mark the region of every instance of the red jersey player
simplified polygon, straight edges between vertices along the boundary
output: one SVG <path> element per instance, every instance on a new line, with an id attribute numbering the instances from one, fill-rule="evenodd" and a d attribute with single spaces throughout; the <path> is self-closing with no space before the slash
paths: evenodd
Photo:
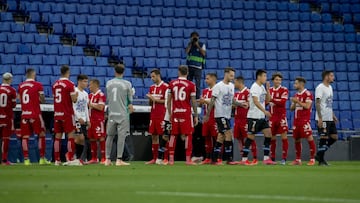
<path id="1" fill-rule="evenodd" d="M 106 136 L 105 125 L 105 105 L 106 99 L 105 94 L 101 91 L 100 86 L 100 82 L 96 79 L 92 79 L 89 84 L 89 87 L 91 94 L 89 94 L 90 122 L 90 127 L 88 131 L 88 135 L 91 145 L 91 151 L 92 159 L 88 162 L 89 164 L 98 163 L 97 154 L 97 140 L 100 144 L 101 158 L 101 164 L 105 163 L 105 140 Z"/>
<path id="2" fill-rule="evenodd" d="M 0 86 L 0 138 L 2 138 L 2 165 L 11 165 L 7 158 L 8 156 L 9 143 L 9 139 L 11 135 L 14 130 L 13 121 L 13 110 L 12 110 L 16 105 L 16 90 L 12 87 L 10 86 L 12 82 L 13 75 L 7 72 L 3 74 L 2 79 L 2 83 Z"/>
<path id="3" fill-rule="evenodd" d="M 248 124 L 247 119 L 247 115 L 249 108 L 249 102 L 250 90 L 245 86 L 244 81 L 244 77 L 240 76 L 235 79 L 235 83 L 234 84 L 236 89 L 240 90 L 234 94 L 234 100 L 233 104 L 235 107 L 235 114 L 234 119 L 235 117 L 234 130 L 234 138 L 238 140 L 240 152 L 242 152 L 245 142 L 246 137 L 247 139 Z M 252 165 L 256 165 L 258 164 L 257 157 L 257 146 L 255 140 L 254 140 L 251 145 L 252 155 L 253 153 L 253 158 Z"/>
<path id="4" fill-rule="evenodd" d="M 35 80 L 36 74 L 35 70 L 30 68 L 26 72 L 26 81 L 22 82 L 19 86 L 18 91 L 21 103 L 21 108 L 22 112 L 21 117 L 21 125 L 22 145 L 25 165 L 30 165 L 30 162 L 28 152 L 28 142 L 29 138 L 33 133 L 38 134 L 39 138 L 40 164 L 49 164 L 50 162 L 45 159 L 45 127 L 40 107 L 40 103 L 45 103 L 45 98 L 42 84 L 36 81 Z"/>
<path id="5" fill-rule="evenodd" d="M 169 92 L 167 104 L 167 107 L 172 125 L 172 129 L 171 134 L 169 145 L 169 151 L 170 157 L 169 164 L 172 165 L 174 164 L 174 154 L 176 143 L 176 135 L 181 135 L 184 140 L 185 138 L 186 158 L 186 164 L 190 165 L 194 165 L 194 162 L 191 161 L 192 147 L 192 134 L 194 130 L 194 125 L 198 125 L 198 118 L 196 96 L 196 88 L 195 84 L 188 80 L 186 78 L 188 74 L 188 66 L 181 65 L 178 69 L 179 78 L 174 80 L 170 82 L 169 87 Z M 193 108 L 194 114 L 194 118 L 192 114 L 191 107 Z"/>
<path id="6" fill-rule="evenodd" d="M 159 144 L 159 136 L 163 135 L 162 121 L 163 122 L 166 110 L 165 105 L 165 96 L 168 88 L 168 84 L 162 81 L 160 72 L 157 68 L 151 71 L 151 78 L 154 83 L 150 88 L 149 92 L 146 96 L 149 98 L 149 102 L 151 106 L 150 119 L 149 128 L 149 132 L 152 136 L 152 151 L 153 159 L 145 164 L 155 164 L 158 156 Z"/>
<path id="7" fill-rule="evenodd" d="M 313 95 L 305 87 L 306 80 L 301 77 L 297 77 L 294 84 L 294 88 L 298 91 L 293 98 L 291 98 L 292 103 L 290 109 L 295 112 L 294 124 L 293 129 L 293 136 L 295 140 L 296 160 L 292 162 L 292 165 L 301 165 L 301 151 L 302 149 L 301 138 L 307 138 L 309 144 L 310 152 L 310 160 L 307 165 L 311 166 L 315 165 L 315 152 L 316 148 L 314 140 L 312 135 L 312 131 L 310 123 L 311 112 L 312 108 Z"/>
<path id="8" fill-rule="evenodd" d="M 272 132 L 271 149 L 271 157 L 272 161 L 275 161 L 276 155 L 276 135 L 280 133 L 282 140 L 282 157 L 281 164 L 285 166 L 286 162 L 288 149 L 288 138 L 287 140 L 288 124 L 286 114 L 286 104 L 288 97 L 289 92 L 287 88 L 281 85 L 283 77 L 281 73 L 276 73 L 272 75 L 272 81 L 274 86 L 270 88 L 271 101 L 269 102 L 271 116 L 269 124 Z"/>
<path id="9" fill-rule="evenodd" d="M 214 110 L 213 108 L 210 114 L 209 119 L 207 122 L 203 122 L 202 129 L 202 134 L 205 140 L 205 145 L 206 157 L 204 161 L 200 164 L 211 164 L 212 160 L 211 160 L 213 148 L 213 145 L 216 141 L 217 135 L 218 135 L 216 123 L 214 114 Z M 217 79 L 217 75 L 214 73 L 208 73 L 206 76 L 206 81 L 205 81 L 208 86 L 208 88 L 204 89 L 202 92 L 202 96 L 199 101 L 200 105 L 204 105 L 204 115 L 206 115 L 206 112 L 212 96 L 212 88 L 216 85 Z"/>
<path id="10" fill-rule="evenodd" d="M 55 165 L 60 165 L 60 144 L 63 133 L 66 133 L 68 136 L 68 152 L 66 157 L 68 162 L 73 160 L 74 156 L 75 146 L 74 140 L 75 122 L 75 118 L 74 114 L 73 105 L 77 100 L 77 95 L 74 84 L 69 80 L 70 74 L 70 67 L 64 64 L 61 68 L 61 78 L 53 84 L 52 89 L 54 100 L 54 128 L 55 138 L 54 145 Z"/>

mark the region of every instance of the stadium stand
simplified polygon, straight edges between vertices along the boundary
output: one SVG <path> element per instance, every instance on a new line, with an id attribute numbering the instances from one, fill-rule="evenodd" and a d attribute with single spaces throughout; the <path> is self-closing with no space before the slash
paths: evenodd
<path id="1" fill-rule="evenodd" d="M 340 129 L 359 129 L 360 83 L 360 36 L 356 32 L 357 25 L 360 24 L 360 5 L 357 0 L 306 0 L 295 3 L 285 1 L 205 0 L 144 0 L 140 1 L 124 0 L 55 0 L 50 2 L 38 0 L 20 0 L 20 8 L 30 14 L 30 22 L 23 24 L 15 23 L 13 15 L 17 10 L 16 0 L 7 0 L 8 10 L 0 13 L 0 73 L 10 71 L 15 75 L 14 86 L 23 79 L 26 67 L 31 66 L 38 70 L 38 79 L 44 83 L 45 89 L 49 90 L 53 80 L 47 76 L 58 75 L 58 66 L 64 64 L 70 64 L 73 74 L 85 73 L 92 77 L 100 77 L 103 85 L 106 79 L 113 76 L 106 59 L 113 53 L 118 57 L 123 57 L 127 67 L 131 68 L 132 58 L 136 57 L 137 63 L 147 69 L 158 67 L 167 81 L 176 76 L 176 67 L 185 62 L 184 49 L 191 31 L 195 30 L 199 32 L 202 40 L 207 44 L 207 53 L 206 72 L 216 72 L 221 76 L 222 72 L 217 69 L 231 65 L 244 75 L 248 86 L 254 77 L 252 71 L 258 68 L 265 68 L 271 73 L 281 71 L 285 76 L 284 83 L 291 87 L 295 74 L 304 76 L 309 80 L 308 87 L 312 92 L 321 79 L 321 71 L 326 68 L 335 70 L 337 79 L 335 87 L 335 112 L 341 118 Z M 134 78 L 129 71 L 125 76 L 132 82 L 136 89 L 136 97 L 143 99 L 151 82 L 147 79 Z M 101 50 L 101 55 L 95 59 L 84 55 L 83 48 L 90 42 Z M 65 28 L 67 33 L 76 37 L 77 45 L 72 47 L 64 46 L 60 40 Z M 40 35 L 35 27 L 43 21 L 53 28 L 53 33 L 49 35 Z M 343 17 L 343 24 L 332 23 L 334 14 Z M 321 8 L 321 12 L 312 12 L 314 4 Z M 50 91 L 46 91 L 47 97 L 51 97 Z"/>

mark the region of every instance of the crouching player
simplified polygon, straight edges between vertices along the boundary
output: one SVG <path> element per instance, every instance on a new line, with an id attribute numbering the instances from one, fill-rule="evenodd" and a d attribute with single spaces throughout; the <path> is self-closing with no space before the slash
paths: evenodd
<path id="1" fill-rule="evenodd" d="M 239 91 L 234 94 L 234 99 L 233 104 L 235 108 L 235 114 L 234 119 L 235 117 L 234 130 L 234 138 L 238 140 L 240 152 L 241 153 L 245 144 L 245 141 L 247 137 L 248 124 L 247 123 L 247 115 L 249 107 L 249 102 L 250 90 L 245 86 L 244 81 L 244 77 L 240 76 L 235 79 L 235 88 L 239 90 Z M 258 164 L 257 157 L 257 146 L 255 141 L 254 139 L 251 145 L 251 149 L 253 157 L 252 165 L 256 165 Z"/>
<path id="2" fill-rule="evenodd" d="M 105 125 L 105 106 L 106 98 L 104 94 L 99 87 L 100 83 L 98 79 L 93 79 L 90 81 L 89 88 L 91 92 L 89 96 L 90 121 L 90 127 L 88 132 L 91 148 L 91 153 L 92 159 L 88 162 L 89 164 L 98 163 L 98 159 L 97 155 L 98 149 L 98 141 L 99 141 L 101 156 L 101 163 L 104 164 L 105 162 L 105 140 L 106 136 Z"/>
<path id="3" fill-rule="evenodd" d="M 294 125 L 293 130 L 293 136 L 295 140 L 296 159 L 291 165 L 302 165 L 301 158 L 301 153 L 302 149 L 301 138 L 307 138 L 309 144 L 310 152 L 310 161 L 307 165 L 311 166 L 315 165 L 315 152 L 316 148 L 314 140 L 312 135 L 312 131 L 310 123 L 311 112 L 312 106 L 313 96 L 310 91 L 304 88 L 306 81 L 303 77 L 297 77 L 294 84 L 294 88 L 298 91 L 293 98 L 291 98 L 292 103 L 290 107 L 291 111 L 295 111 Z"/>

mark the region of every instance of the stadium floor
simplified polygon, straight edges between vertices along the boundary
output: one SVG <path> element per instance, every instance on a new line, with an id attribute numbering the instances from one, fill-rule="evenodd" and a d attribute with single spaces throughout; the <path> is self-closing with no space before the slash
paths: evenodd
<path id="1" fill-rule="evenodd" d="M 134 162 L 128 167 L 122 167 L 95 165 L 79 167 L 70 167 L 40 166 L 34 165 L 26 167 L 21 165 L 9 166 L 0 166 L 0 202 L 17 202 L 38 203 L 45 202 L 49 203 L 66 202 L 158 202 L 218 202 L 222 201 L 231 202 L 275 202 L 279 203 L 286 202 L 338 202 L 351 203 L 360 202 L 359 184 L 360 178 L 360 162 L 331 162 L 331 167 L 287 166 L 264 166 L 260 165 L 248 167 L 242 166 L 186 166 L 182 163 L 177 163 L 173 166 L 147 166 L 142 162 Z"/>

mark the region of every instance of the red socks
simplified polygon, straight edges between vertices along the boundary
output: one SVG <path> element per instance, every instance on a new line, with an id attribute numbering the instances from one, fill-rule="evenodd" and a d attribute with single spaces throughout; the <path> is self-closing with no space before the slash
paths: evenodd
<path id="1" fill-rule="evenodd" d="M 60 148 L 61 138 L 55 138 L 54 145 L 54 155 L 55 161 L 60 161 Z"/>
<path id="2" fill-rule="evenodd" d="M 206 154 L 208 154 L 212 153 L 213 147 L 212 137 L 208 136 L 204 137 L 205 139 L 205 148 Z"/>
<path id="3" fill-rule="evenodd" d="M 75 143 L 74 138 L 68 138 L 68 144 L 67 142 L 68 146 L 67 144 L 68 153 L 67 151 L 68 155 L 69 159 L 70 159 L 69 161 L 73 160 L 75 149 Z"/>
<path id="4" fill-rule="evenodd" d="M 95 141 L 90 141 L 91 145 L 91 155 L 92 159 L 91 157 L 92 160 L 97 160 L 97 142 Z"/>
<path id="5" fill-rule="evenodd" d="M 315 141 L 313 139 L 312 141 L 308 141 L 310 150 L 310 159 L 314 159 L 315 155 L 316 149 Z"/>
<path id="6" fill-rule="evenodd" d="M 39 141 L 38 146 L 40 154 L 40 158 L 44 158 L 45 156 L 45 136 L 39 136 Z"/>
<path id="7" fill-rule="evenodd" d="M 257 145 L 255 140 L 253 140 L 251 144 L 251 148 L 253 157 L 253 159 L 257 159 Z"/>
<path id="8" fill-rule="evenodd" d="M 28 144 L 29 138 L 27 137 L 25 138 L 24 136 L 22 139 L 22 146 L 24 159 L 29 159 L 28 148 L 29 150 Z"/>
<path id="9" fill-rule="evenodd" d="M 277 140 L 275 139 L 276 140 L 271 140 L 271 145 L 270 146 L 271 154 L 270 152 L 271 156 L 271 159 L 274 160 L 275 160 L 276 156 L 276 144 Z"/>
<path id="10" fill-rule="evenodd" d="M 174 156 L 175 152 L 176 142 L 177 137 L 173 135 L 170 136 L 169 147 L 169 161 L 174 161 Z"/>
<path id="11" fill-rule="evenodd" d="M 187 134 L 185 141 L 186 156 L 186 160 L 187 162 L 191 161 L 192 149 L 193 149 L 192 142 L 192 134 L 188 135 Z"/>
<path id="12" fill-rule="evenodd" d="M 164 159 L 168 160 L 169 158 L 169 142 L 167 142 L 166 145 L 166 149 L 164 153 Z"/>
<path id="13" fill-rule="evenodd" d="M 296 159 L 301 159 L 302 144 L 300 140 L 300 142 L 296 142 L 295 140 L 295 145 L 296 155 Z"/>
<path id="14" fill-rule="evenodd" d="M 158 154 L 159 144 L 152 144 L 152 151 L 153 159 L 156 160 L 158 156 Z"/>
<path id="15" fill-rule="evenodd" d="M 282 139 L 282 159 L 286 160 L 287 159 L 288 149 L 288 145 L 289 145 L 288 143 L 288 139 Z"/>
<path id="16" fill-rule="evenodd" d="M 104 159 L 105 159 L 105 140 L 100 140 L 102 141 L 98 141 L 100 142 L 100 146 L 101 158 Z"/>
<path id="17" fill-rule="evenodd" d="M 7 158 L 8 156 L 9 142 L 9 138 L 3 138 L 2 143 L 2 160 L 6 160 L 7 162 L 8 158 Z"/>

